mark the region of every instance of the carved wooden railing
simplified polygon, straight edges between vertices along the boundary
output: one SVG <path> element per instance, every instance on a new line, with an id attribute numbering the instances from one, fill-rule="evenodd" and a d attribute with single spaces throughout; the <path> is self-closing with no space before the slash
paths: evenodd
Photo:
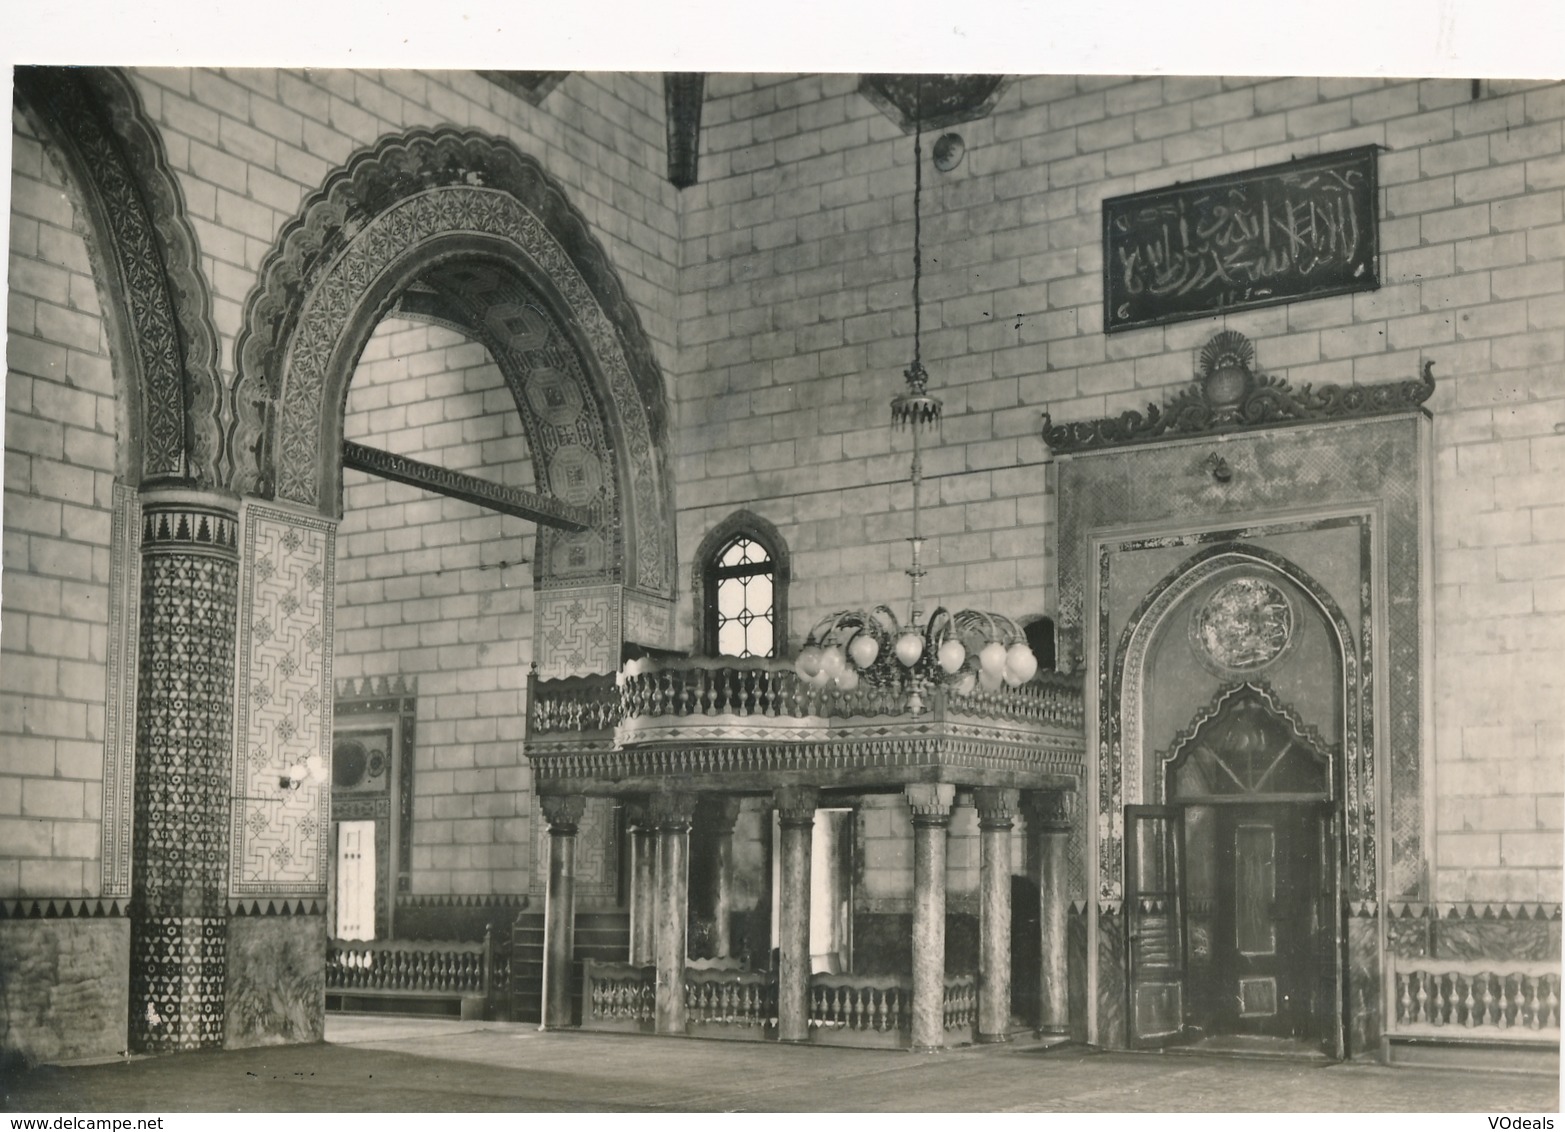
<path id="1" fill-rule="evenodd" d="M 655 1029 L 655 967 L 589 960 L 583 960 L 583 988 L 581 1029 L 650 1032 Z"/>
<path id="2" fill-rule="evenodd" d="M 594 732 L 611 732 L 620 716 L 620 694 L 613 675 L 592 675 L 541 681 L 534 675 L 529 678 L 528 735 Z"/>
<path id="3" fill-rule="evenodd" d="M 691 961 L 685 969 L 684 986 L 688 1030 L 691 1034 L 739 1040 L 758 1040 L 776 1037 L 777 1015 L 777 989 L 772 973 L 741 970 L 738 960 L 716 961 Z"/>
<path id="4" fill-rule="evenodd" d="M 1394 1031 L 1401 1034 L 1517 1040 L 1560 1040 L 1560 972 L 1555 962 L 1510 962 L 1394 957 L 1392 961 Z"/>
<path id="5" fill-rule="evenodd" d="M 946 975 L 945 980 L 943 1002 L 943 1022 L 947 1045 L 970 1043 L 974 1038 L 977 1016 L 977 997 L 976 976 L 970 975 Z"/>
<path id="6" fill-rule="evenodd" d="M 619 677 L 620 720 L 711 717 L 834 718 L 897 715 L 909 712 L 909 693 L 900 686 L 876 686 L 866 682 L 849 691 L 815 687 L 800 677 L 788 661 L 772 659 L 692 658 L 656 664 L 645 662 L 628 667 Z M 925 709 L 938 718 L 949 712 L 1031 722 L 1079 732 L 1083 724 L 1082 682 L 1079 676 L 1046 673 L 1019 687 L 986 691 L 979 687 L 964 695 L 946 687 L 924 692 Z"/>
<path id="7" fill-rule="evenodd" d="M 901 975 L 814 974 L 810 981 L 810 1028 L 812 1040 L 822 1044 L 898 1047 L 909 1045 L 911 1027 L 912 985 L 910 977 Z"/>
<path id="8" fill-rule="evenodd" d="M 378 999 L 450 999 L 460 1004 L 463 999 L 481 998 L 486 1013 L 494 991 L 494 963 L 492 937 L 487 931 L 483 942 L 398 940 L 368 941 L 331 940 L 328 945 L 326 968 L 326 992 L 344 1006 L 355 1000 Z"/>

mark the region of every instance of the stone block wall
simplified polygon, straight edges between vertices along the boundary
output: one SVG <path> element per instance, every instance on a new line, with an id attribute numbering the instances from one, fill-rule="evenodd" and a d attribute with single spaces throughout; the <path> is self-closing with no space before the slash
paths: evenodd
<path id="1" fill-rule="evenodd" d="M 419 693 L 414 777 L 411 882 L 413 893 L 519 893 L 528 889 L 530 781 L 521 746 L 526 677 L 531 657 L 534 524 L 349 469 L 344 474 L 344 517 L 338 536 L 335 675 L 347 679 L 381 676 L 417 677 Z M 362 353 L 349 393 L 345 438 L 528 491 L 533 487 L 533 468 L 514 399 L 484 346 L 452 329 L 395 317 L 382 321 Z"/>
<path id="2" fill-rule="evenodd" d="M 1064 422 L 1159 403 L 1193 377 L 1198 349 L 1218 328 L 1240 331 L 1255 343 L 1257 368 L 1298 385 L 1403 380 L 1435 362 L 1433 504 L 1433 741 L 1424 754 L 1434 782 L 1434 901 L 1559 901 L 1565 700 L 1561 460 L 1565 460 L 1565 84 L 1484 81 L 1475 100 L 1469 80 L 1016 77 L 987 119 L 959 125 L 967 156 L 950 174 L 926 166 L 923 208 L 923 357 L 947 417 L 925 460 L 927 596 L 1025 616 L 1055 607 L 1052 476 L 1038 435 L 1041 410 Z M 682 552 L 740 505 L 775 522 L 793 553 L 792 636 L 795 646 L 819 616 L 866 601 L 904 604 L 910 439 L 889 429 L 887 408 L 911 356 L 913 141 L 856 91 L 857 76 L 715 75 L 708 80 L 700 184 L 683 192 L 676 467 Z M 1366 144 L 1379 144 L 1381 289 L 1104 336 L 1100 204 L 1105 197 Z"/>
<path id="3" fill-rule="evenodd" d="M 9 245 L 3 550 L 5 575 L 0 613 L 0 897 L 90 896 L 99 894 L 112 504 L 118 430 L 115 392 L 91 262 L 64 179 L 20 113 L 13 110 L 12 208 Z"/>
<path id="4" fill-rule="evenodd" d="M 665 177 L 662 82 L 658 75 L 571 73 L 536 107 L 473 72 L 138 68 L 131 73 L 148 115 L 157 125 L 196 232 L 213 295 L 213 314 L 224 372 L 231 375 L 242 306 L 281 227 L 337 166 L 382 136 L 416 127 L 472 129 L 510 140 L 560 183 L 606 249 L 654 343 L 671 352 L 674 341 L 672 297 L 677 284 L 677 194 Z"/>

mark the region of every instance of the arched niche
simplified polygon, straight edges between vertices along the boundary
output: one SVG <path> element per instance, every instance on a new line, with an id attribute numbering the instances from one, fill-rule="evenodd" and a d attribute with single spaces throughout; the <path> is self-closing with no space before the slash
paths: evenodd
<path id="1" fill-rule="evenodd" d="M 333 174 L 284 229 L 248 301 L 237 349 L 241 396 L 261 408 L 239 446 L 247 453 L 251 491 L 332 517 L 340 512 L 341 426 L 347 386 L 362 346 L 382 316 L 414 285 L 437 292 L 492 350 L 530 426 L 539 488 L 564 499 L 600 500 L 600 523 L 580 536 L 550 532 L 540 543 L 539 585 L 614 583 L 654 599 L 671 600 L 675 582 L 672 493 L 667 454 L 668 414 L 662 379 L 644 331 L 606 254 L 581 216 L 537 163 L 504 141 L 473 131 L 441 129 L 386 138 Z"/>
<path id="2" fill-rule="evenodd" d="M 1315 688 L 1315 714 L 1331 718 L 1322 742 L 1341 751 L 1341 796 L 1346 837 L 1345 888 L 1349 894 L 1374 893 L 1376 861 L 1375 759 L 1367 722 L 1370 717 L 1361 654 L 1351 625 L 1330 593 L 1300 566 L 1278 553 L 1250 544 L 1223 541 L 1185 559 L 1154 586 L 1128 619 L 1114 653 L 1102 727 L 1099 773 L 1099 896 L 1117 901 L 1122 894 L 1123 838 L 1121 819 L 1124 805 L 1159 800 L 1166 752 L 1197 706 L 1244 675 L 1221 667 L 1207 675 L 1209 688 L 1194 679 L 1186 697 L 1170 696 L 1167 708 L 1151 719 L 1148 708 L 1159 701 L 1154 689 L 1162 650 L 1184 648 L 1192 612 L 1225 581 L 1237 578 L 1266 579 L 1293 597 L 1300 622 L 1319 629 L 1313 646 L 1317 655 L 1292 658 L 1297 665 L 1326 664 L 1331 696 L 1323 701 Z M 1199 664 L 1188 652 L 1182 661 L 1187 667 Z"/>

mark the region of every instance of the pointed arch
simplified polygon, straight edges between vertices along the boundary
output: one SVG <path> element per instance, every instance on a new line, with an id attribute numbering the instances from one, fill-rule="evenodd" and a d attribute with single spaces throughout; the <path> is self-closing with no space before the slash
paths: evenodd
<path id="1" fill-rule="evenodd" d="M 738 509 L 709 530 L 697 549 L 692 574 L 692 586 L 698 637 L 706 654 L 717 655 L 716 628 L 712 608 L 716 598 L 714 570 L 719 556 L 738 538 L 747 537 L 761 546 L 770 559 L 773 595 L 771 610 L 774 635 L 774 655 L 781 657 L 789 654 L 788 592 L 791 579 L 791 556 L 786 542 L 774 524 L 749 509 Z"/>
<path id="2" fill-rule="evenodd" d="M 256 407 L 243 424 L 241 483 L 258 494 L 313 507 L 329 517 L 340 511 L 341 429 L 347 387 L 364 340 L 412 281 L 436 280 L 481 328 L 525 416 L 537 421 L 541 402 L 560 412 L 583 412 L 595 441 L 536 431 L 534 456 L 539 487 L 569 499 L 571 491 L 602 491 L 603 520 L 597 529 L 572 536 L 544 531 L 539 552 L 539 582 L 611 580 L 651 596 L 670 599 L 674 589 L 673 496 L 667 449 L 669 417 L 663 379 L 640 320 L 604 250 L 580 214 L 539 164 L 506 141 L 476 131 L 441 128 L 385 137 L 334 172 L 283 230 L 248 301 L 236 350 L 240 400 Z M 540 362 L 544 346 L 569 350 L 569 365 Z"/>
<path id="3" fill-rule="evenodd" d="M 1222 572 L 1247 567 L 1276 573 L 1300 589 L 1321 614 L 1340 664 L 1343 715 L 1342 754 L 1343 802 L 1347 840 L 1346 876 L 1349 890 L 1371 895 L 1376 889 L 1376 759 L 1370 725 L 1372 686 L 1355 633 L 1334 598 L 1307 571 L 1284 556 L 1256 545 L 1226 540 L 1195 553 L 1166 574 L 1135 609 L 1121 633 L 1100 704 L 1099 816 L 1100 820 L 1100 897 L 1118 900 L 1121 891 L 1122 835 L 1118 819 L 1124 804 L 1141 801 L 1138 768 L 1143 750 L 1143 684 L 1150 648 L 1163 625 L 1193 590 Z"/>
<path id="4" fill-rule="evenodd" d="M 16 101 L 63 169 L 84 225 L 107 330 L 116 380 L 127 408 L 128 435 L 122 437 L 121 471 L 132 483 L 189 479 L 206 486 L 223 486 L 228 407 L 218 366 L 218 338 L 211 319 L 211 298 L 200 268 L 199 249 L 180 188 L 158 135 L 127 75 L 114 68 L 18 67 L 15 73 Z"/>

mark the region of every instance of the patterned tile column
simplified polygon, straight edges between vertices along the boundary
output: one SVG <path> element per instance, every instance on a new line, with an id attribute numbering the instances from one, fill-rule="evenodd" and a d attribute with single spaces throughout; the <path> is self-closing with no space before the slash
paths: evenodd
<path id="1" fill-rule="evenodd" d="M 209 492 L 150 489 L 142 497 L 142 571 L 134 805 L 130 1011 L 130 1048 L 145 1052 L 221 1047 L 224 1036 L 227 858 L 225 847 L 228 824 L 238 567 L 236 502 Z"/>

